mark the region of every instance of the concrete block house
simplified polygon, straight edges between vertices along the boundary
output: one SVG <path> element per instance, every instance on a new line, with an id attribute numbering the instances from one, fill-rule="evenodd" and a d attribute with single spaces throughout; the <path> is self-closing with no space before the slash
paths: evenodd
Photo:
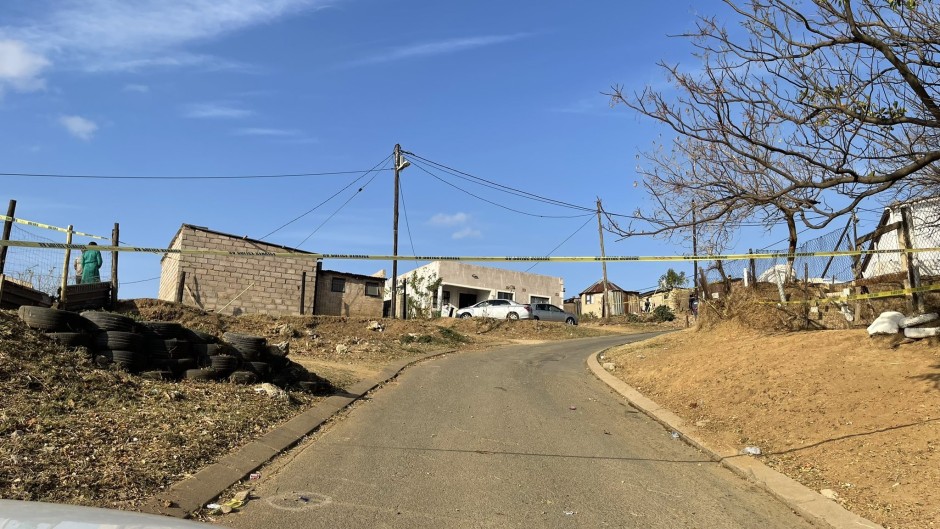
<path id="1" fill-rule="evenodd" d="M 322 269 L 322 263 L 309 252 L 183 223 L 168 248 L 186 250 L 210 250 L 233 252 L 233 255 L 165 254 L 162 259 L 159 299 L 179 302 L 208 311 L 237 315 L 258 313 L 275 315 L 318 314 L 344 316 L 382 317 L 382 295 L 385 279 Z M 261 252 L 296 254 L 296 256 L 239 256 L 238 252 Z"/>
<path id="2" fill-rule="evenodd" d="M 562 278 L 483 266 L 454 261 L 435 261 L 399 275 L 397 279 L 397 311 L 401 317 L 403 303 L 400 285 L 404 279 L 411 285 L 413 277 L 421 278 L 420 283 L 427 285 L 440 279 L 440 284 L 430 292 L 404 292 L 408 298 L 431 310 L 439 310 L 443 304 L 449 304 L 460 309 L 488 299 L 507 299 L 522 303 L 549 303 L 561 306 L 564 295 L 564 282 Z M 388 292 L 385 297 L 390 299 L 392 292 Z"/>

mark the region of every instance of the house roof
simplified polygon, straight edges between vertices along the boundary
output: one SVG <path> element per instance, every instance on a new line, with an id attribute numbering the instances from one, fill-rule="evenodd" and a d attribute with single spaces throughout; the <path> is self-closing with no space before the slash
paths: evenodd
<path id="1" fill-rule="evenodd" d="M 580 293 L 581 295 L 586 294 L 604 293 L 603 280 L 601 279 L 596 282 Z M 634 291 L 627 291 L 621 288 L 611 281 L 607 281 L 608 289 L 606 290 L 611 291 L 632 292 Z"/>
<path id="2" fill-rule="evenodd" d="M 324 270 L 319 271 L 324 274 L 329 274 L 351 278 L 357 279 L 370 280 L 378 282 L 386 282 L 387 278 L 368 275 L 352 273 L 345 272 L 332 270 Z"/>

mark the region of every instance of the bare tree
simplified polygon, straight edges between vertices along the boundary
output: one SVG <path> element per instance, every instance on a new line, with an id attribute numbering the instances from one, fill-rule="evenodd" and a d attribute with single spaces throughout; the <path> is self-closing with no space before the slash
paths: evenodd
<path id="1" fill-rule="evenodd" d="M 645 186 L 658 206 L 635 214 L 644 223 L 621 226 L 611 219 L 613 229 L 625 236 L 640 234 L 686 235 L 694 220 L 711 228 L 709 242 L 721 246 L 736 226 L 749 221 L 768 225 L 785 220 L 790 230 L 790 251 L 796 250 L 796 223 L 820 229 L 873 196 L 878 199 L 938 194 L 940 181 L 940 105 L 938 98 L 940 55 L 940 8 L 935 2 L 912 0 L 817 0 L 795 3 L 784 0 L 724 1 L 740 18 L 742 32 L 730 32 L 714 18 L 701 18 L 690 37 L 702 63 L 701 70 L 687 74 L 674 65 L 659 63 L 673 80 L 677 93 L 649 89 L 631 94 L 616 85 L 609 94 L 613 103 L 625 105 L 669 127 L 676 140 L 643 154 L 648 166 L 641 169 Z"/>

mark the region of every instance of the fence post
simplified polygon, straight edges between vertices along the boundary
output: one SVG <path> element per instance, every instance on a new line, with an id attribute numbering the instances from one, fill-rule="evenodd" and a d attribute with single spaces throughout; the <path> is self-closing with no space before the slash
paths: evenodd
<path id="1" fill-rule="evenodd" d="M 306 282 L 306 271 L 302 271 L 301 275 L 300 294 L 299 314 L 304 316 L 305 308 Z"/>
<path id="2" fill-rule="evenodd" d="M 904 285 L 906 289 L 916 288 L 920 287 L 920 278 L 916 263 L 912 254 L 903 250 L 910 250 L 914 247 L 911 231 L 913 225 L 911 211 L 909 206 L 903 206 L 900 208 L 901 220 L 901 225 L 898 233 L 899 249 L 901 249 L 900 258 L 901 270 L 904 275 Z M 908 295 L 908 306 L 909 310 L 922 313 L 924 310 L 923 296 L 918 292 L 913 292 Z"/>
<path id="3" fill-rule="evenodd" d="M 310 312 L 312 316 L 317 314 L 317 305 L 319 290 L 318 286 L 323 267 L 322 260 L 317 259 L 315 271 L 315 276 L 313 280 L 312 304 Z"/>
<path id="4" fill-rule="evenodd" d="M 111 251 L 111 300 L 110 302 L 112 307 L 116 306 L 118 299 L 118 261 L 119 251 Z M 111 243 L 113 247 L 117 247 L 119 244 L 119 224 L 115 223 L 112 232 L 112 239 Z"/>
<path id="5" fill-rule="evenodd" d="M 12 219 L 15 213 L 16 201 L 11 199 L 8 206 L 7 215 L 9 219 L 5 221 L 2 234 L 2 240 L 7 241 L 9 240 L 13 222 Z M 5 272 L 5 264 L 8 247 L 3 245 L 0 249 L 0 276 Z"/>
<path id="6" fill-rule="evenodd" d="M 751 277 L 751 283 L 752 287 L 756 287 L 757 280 L 756 271 L 756 263 L 753 257 L 749 259 L 749 266 Z M 753 253 L 753 249 L 749 249 L 749 254 Z"/>
<path id="7" fill-rule="evenodd" d="M 175 303 L 182 303 L 183 299 L 184 289 L 186 278 L 186 271 L 181 271 L 179 279 L 175 299 Z"/>
<path id="8" fill-rule="evenodd" d="M 70 267 L 69 268 L 71 250 L 67 247 L 65 251 L 61 282 L 59 299 L 61 308 L 64 308 L 64 304 L 67 300 L 67 292 L 68 278 Z M 69 225 L 67 228 L 66 245 L 72 245 L 73 225 Z"/>

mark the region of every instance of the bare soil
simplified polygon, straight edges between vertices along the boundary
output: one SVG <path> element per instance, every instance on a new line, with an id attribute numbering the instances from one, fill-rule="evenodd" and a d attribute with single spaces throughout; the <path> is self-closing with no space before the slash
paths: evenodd
<path id="1" fill-rule="evenodd" d="M 143 501 L 320 401 L 324 398 L 289 390 L 287 399 L 272 398 L 252 387 L 214 382 L 162 382 L 93 367 L 84 349 L 68 350 L 25 326 L 13 311 L 0 311 L 0 451 L 0 497 L 130 509 L 138 508 Z M 649 329 L 641 325 L 576 326 L 532 321 L 458 320 L 378 320 L 383 330 L 370 330 L 372 320 L 360 318 L 314 317 L 224 316 L 157 300 L 123 301 L 117 310 L 143 321 L 177 321 L 189 328 L 220 335 L 226 331 L 264 336 L 270 343 L 289 342 L 290 358 L 331 381 L 334 386 L 343 389 L 399 360 L 418 357 L 429 352 L 485 348 L 508 343 L 567 339 Z"/>
<path id="2" fill-rule="evenodd" d="M 869 337 L 864 330 L 838 330 L 780 333 L 757 332 L 735 320 L 663 336 L 607 352 L 605 361 L 615 363 L 614 374 L 699 428 L 702 437 L 718 446 L 729 446 L 739 450 L 751 445 L 761 448 L 763 462 L 817 491 L 829 488 L 838 494 L 838 502 L 851 511 L 890 528 L 940 527 L 940 349 L 936 341 L 908 342 L 901 337 Z"/>

